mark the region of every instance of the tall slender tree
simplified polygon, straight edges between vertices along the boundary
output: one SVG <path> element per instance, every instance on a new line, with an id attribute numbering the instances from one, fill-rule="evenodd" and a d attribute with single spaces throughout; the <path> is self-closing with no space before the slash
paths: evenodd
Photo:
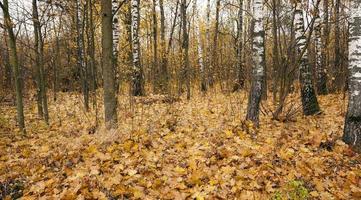
<path id="1" fill-rule="evenodd" d="M 163 93 L 167 93 L 168 91 L 168 83 L 169 79 L 168 74 L 168 70 L 166 45 L 165 28 L 165 19 L 164 4 L 163 0 L 159 0 L 160 14 L 160 34 L 161 44 L 160 42 L 161 47 L 161 51 L 160 78 L 159 76 L 160 82 L 160 89 L 162 92 Z"/>
<path id="2" fill-rule="evenodd" d="M 193 0 L 193 7 L 195 19 L 194 20 L 194 25 L 195 33 L 197 41 L 197 46 L 198 60 L 198 64 L 200 68 L 201 84 L 201 91 L 205 92 L 206 90 L 206 77 L 203 56 L 202 40 L 199 25 L 199 13 L 197 7 L 197 0 Z"/>
<path id="3" fill-rule="evenodd" d="M 136 96 L 140 96 L 144 95 L 144 86 L 143 69 L 141 64 L 141 60 L 139 36 L 139 30 L 140 14 L 139 12 L 140 8 L 139 3 L 140 5 L 140 0 L 131 0 L 131 7 L 132 19 L 131 23 L 132 43 L 132 52 L 133 62 L 132 85 L 131 89 L 132 91 L 132 95 Z"/>
<path id="4" fill-rule="evenodd" d="M 185 82 L 187 90 L 187 99 L 189 100 L 191 95 L 190 80 L 190 76 L 189 57 L 189 37 L 187 29 L 188 25 L 187 18 L 187 2 L 186 0 L 182 0 L 181 3 L 181 11 L 182 31 L 182 68 L 183 74 L 181 80 L 182 78 L 182 86 L 184 82 Z"/>
<path id="5" fill-rule="evenodd" d="M 325 95 L 328 93 L 327 82 L 328 78 L 327 77 L 328 55 L 329 32 L 329 24 L 328 19 L 329 13 L 328 0 L 323 0 L 323 21 L 322 23 L 323 25 L 321 29 L 320 14 L 320 9 L 317 9 L 318 18 L 319 18 L 317 23 L 316 24 L 316 30 L 317 43 L 318 59 L 317 70 L 317 82 L 316 87 L 317 85 L 317 91 L 319 95 Z M 319 44 L 321 41 L 321 45 Z M 321 53 L 321 55 L 318 54 Z"/>
<path id="6" fill-rule="evenodd" d="M 24 134 L 26 133 L 24 115 L 23 106 L 22 85 L 22 79 L 19 65 L 17 52 L 16 41 L 15 35 L 13 29 L 13 24 L 9 11 L 9 7 L 8 0 L 3 0 L 3 3 L 0 2 L 0 7 L 2 8 L 4 16 L 4 24 L 8 34 L 9 40 L 10 56 L 10 64 L 12 68 L 14 78 L 15 82 L 16 102 L 17 112 L 17 118 L 19 125 L 20 131 Z"/>
<path id="7" fill-rule="evenodd" d="M 249 99 L 246 119 L 252 121 L 257 127 L 259 124 L 259 111 L 262 94 L 264 85 L 265 73 L 265 52 L 264 41 L 265 33 L 263 25 L 264 10 L 263 7 L 263 0 L 254 0 L 253 3 L 254 26 L 253 37 L 253 46 L 252 53 L 253 59 L 252 82 L 251 86 Z"/>
<path id="8" fill-rule="evenodd" d="M 102 59 L 104 91 L 104 96 L 105 118 L 105 123 L 108 130 L 117 128 L 117 122 L 118 124 L 117 115 L 117 107 L 116 86 L 116 82 L 115 71 L 114 67 L 115 67 L 113 55 L 112 22 L 112 0 L 101 0 L 102 26 Z"/>
<path id="9" fill-rule="evenodd" d="M 38 9 L 37 0 L 33 0 L 32 4 L 33 8 L 33 17 L 35 46 L 36 64 L 35 62 L 36 73 L 37 87 L 38 85 L 37 91 L 38 89 L 38 113 L 40 117 L 44 117 L 45 122 L 49 125 L 49 116 L 48 111 L 47 94 L 46 85 L 44 75 L 45 77 L 44 70 L 44 48 L 41 27 L 38 13 Z"/>
<path id="10" fill-rule="evenodd" d="M 239 0 L 238 20 L 237 27 L 237 68 L 238 70 L 237 75 L 237 79 L 234 87 L 234 91 L 236 91 L 240 89 L 243 89 L 245 84 L 245 79 L 243 61 L 243 0 Z"/>
<path id="11" fill-rule="evenodd" d="M 349 52 L 349 66 L 348 64 L 349 72 L 349 101 L 345 123 L 343 139 L 346 143 L 352 146 L 356 151 L 361 153 L 361 58 L 360 54 L 361 50 L 361 0 L 352 0 L 350 10 L 350 29 Z"/>
<path id="12" fill-rule="evenodd" d="M 307 42 L 304 25 L 304 21 L 303 10 L 302 5 L 300 0 L 295 1 L 295 34 L 297 51 L 300 58 L 299 68 L 300 74 L 301 96 L 302 100 L 303 112 L 306 115 L 313 115 L 319 113 L 320 111 L 319 105 L 313 85 L 312 80 L 312 69 L 309 63 L 308 53 L 307 49 Z"/>

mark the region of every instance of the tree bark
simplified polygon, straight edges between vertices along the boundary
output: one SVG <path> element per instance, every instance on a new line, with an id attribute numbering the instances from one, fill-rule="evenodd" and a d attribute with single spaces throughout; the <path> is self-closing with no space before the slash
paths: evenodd
<path id="1" fill-rule="evenodd" d="M 307 48 L 307 43 L 304 26 L 304 20 L 302 7 L 300 2 L 295 2 L 295 30 L 296 44 L 298 55 L 301 56 L 299 67 L 300 74 L 301 96 L 302 100 L 303 112 L 306 115 L 312 115 L 316 114 L 320 112 L 320 110 L 318 102 L 313 85 L 312 80 L 312 70 L 309 61 Z"/>
<path id="2" fill-rule="evenodd" d="M 329 6 L 328 0 L 324 0 L 323 3 L 323 9 L 324 7 L 323 14 L 323 34 L 321 31 L 322 36 L 317 36 L 317 40 L 319 40 L 319 37 L 321 37 L 321 46 L 318 45 L 320 49 L 318 49 L 318 53 L 321 52 L 321 61 L 318 61 L 317 68 L 317 91 L 319 95 L 324 95 L 328 94 L 327 82 L 328 78 L 327 79 L 328 58 L 328 53 L 329 33 L 329 24 L 328 20 L 329 12 Z M 318 9 L 318 14 L 320 14 L 319 10 Z M 316 30 L 316 32 L 322 30 Z"/>
<path id="3" fill-rule="evenodd" d="M 117 103 L 115 82 L 116 80 L 114 67 L 115 67 L 113 55 L 112 20 L 112 0 L 101 0 L 102 26 L 102 59 L 104 91 L 104 96 L 105 118 L 105 122 L 107 129 L 116 129 L 118 121 L 117 118 Z"/>
<path id="4" fill-rule="evenodd" d="M 243 0 L 239 0 L 238 20 L 237 35 L 237 70 L 238 68 L 237 76 L 237 80 L 234 87 L 233 91 L 237 91 L 244 88 L 245 83 L 245 79 L 243 61 Z"/>
<path id="5" fill-rule="evenodd" d="M 199 69 L 200 67 L 201 85 L 201 91 L 204 92 L 206 91 L 207 87 L 205 70 L 203 56 L 202 40 L 201 35 L 199 28 L 199 13 L 197 9 L 197 0 L 193 0 L 193 8 L 195 17 L 194 24 L 195 22 L 194 26 L 197 42 L 198 61 Z"/>
<path id="6" fill-rule="evenodd" d="M 361 58 L 360 54 L 361 50 L 361 0 L 351 0 L 350 15 L 350 28 L 349 51 L 349 66 L 348 64 L 349 72 L 349 101 L 345 123 L 343 139 L 346 143 L 352 146 L 355 151 L 361 153 Z"/>
<path id="7" fill-rule="evenodd" d="M 186 0 L 182 0 L 181 5 L 181 14 L 182 20 L 181 18 L 182 24 L 182 67 L 183 75 L 181 79 L 183 84 L 185 82 L 187 90 L 187 99 L 189 100 L 191 95 L 190 86 L 190 78 L 189 59 L 189 37 L 187 29 L 188 25 L 187 20 L 187 2 Z M 183 85 L 182 83 L 181 86 Z"/>
<path id="8" fill-rule="evenodd" d="M 22 86 L 22 79 L 19 67 L 18 58 L 17 54 L 16 39 L 13 30 L 13 25 L 9 12 L 8 0 L 3 0 L 3 4 L 1 5 L 2 11 L 3 9 L 4 21 L 5 27 L 8 33 L 9 40 L 10 58 L 10 64 L 12 68 L 14 78 L 15 82 L 16 102 L 17 112 L 17 118 L 19 125 L 20 130 L 24 135 L 26 132 L 24 118 L 23 104 L 22 89 L 21 84 Z"/>
<path id="9" fill-rule="evenodd" d="M 264 42 L 265 32 L 263 26 L 263 19 L 264 15 L 263 4 L 263 0 L 254 0 L 253 4 L 254 18 L 253 44 L 252 54 L 253 60 L 252 81 L 248 105 L 246 120 L 252 121 L 256 126 L 259 126 L 259 111 L 263 88 L 264 87 L 265 71 L 265 53 Z"/>
<path id="10" fill-rule="evenodd" d="M 141 60 L 139 36 L 139 27 L 140 17 L 139 8 L 140 0 L 131 0 L 132 6 L 131 4 L 132 14 L 132 24 L 131 28 L 132 36 L 132 52 L 133 58 L 132 89 L 132 94 L 135 96 L 143 96 L 144 94 L 144 86 L 143 69 L 141 64 Z"/>
<path id="11" fill-rule="evenodd" d="M 159 0 L 160 12 L 160 26 L 161 46 L 161 57 L 160 76 L 160 88 L 163 94 L 164 93 L 168 93 L 169 88 L 168 84 L 169 80 L 168 69 L 166 45 L 165 30 L 165 18 L 164 9 L 163 0 Z M 177 3 L 177 8 L 178 6 L 178 1 Z"/>
<path id="12" fill-rule="evenodd" d="M 81 87 L 83 95 L 84 103 L 84 104 L 86 111 L 89 111 L 89 90 L 88 86 L 86 69 L 84 53 L 84 41 L 83 22 L 81 8 L 81 0 L 76 0 L 76 18 L 77 44 L 77 63 L 81 78 Z"/>

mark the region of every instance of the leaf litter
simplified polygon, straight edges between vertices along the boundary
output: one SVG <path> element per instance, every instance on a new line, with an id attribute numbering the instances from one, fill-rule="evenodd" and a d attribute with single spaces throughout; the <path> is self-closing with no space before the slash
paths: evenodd
<path id="1" fill-rule="evenodd" d="M 48 128 L 37 116 L 35 103 L 29 103 L 26 110 L 28 133 L 25 137 L 19 134 L 15 125 L 15 110 L 11 107 L 1 107 L 0 130 L 0 197 L 4 199 L 20 198 L 27 199 L 202 199 L 342 199 L 361 199 L 361 157 L 350 150 L 341 140 L 343 125 L 345 105 L 340 96 L 334 95 L 319 97 L 324 113 L 313 117 L 304 117 L 299 113 L 292 122 L 283 123 L 272 119 L 272 115 L 261 115 L 261 127 L 257 129 L 247 122 L 243 121 L 246 111 L 247 97 L 242 93 L 230 95 L 216 94 L 206 96 L 196 96 L 190 101 L 179 99 L 170 102 L 157 100 L 157 95 L 150 98 L 144 97 L 146 104 L 139 98 L 134 105 L 130 106 L 128 97 L 120 97 L 119 129 L 107 133 L 102 126 L 95 130 L 95 111 L 86 113 L 80 106 L 79 96 L 74 94 L 61 94 L 58 102 L 52 102 L 50 107 L 51 123 Z M 271 102 L 264 102 L 265 106 L 269 106 Z"/>

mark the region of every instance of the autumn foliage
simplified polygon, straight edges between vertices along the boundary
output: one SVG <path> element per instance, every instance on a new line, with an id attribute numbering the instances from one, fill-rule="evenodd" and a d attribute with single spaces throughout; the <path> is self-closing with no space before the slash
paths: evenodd
<path id="1" fill-rule="evenodd" d="M 134 104 L 129 104 L 129 97 L 120 96 L 119 129 L 107 133 L 102 126 L 95 128 L 94 110 L 88 113 L 79 108 L 80 99 L 78 94 L 63 94 L 59 95 L 58 104 L 50 103 L 49 111 L 51 120 L 50 127 L 36 118 L 36 102 L 28 102 L 25 112 L 27 135 L 21 135 L 15 126 L 16 111 L 13 107 L 2 105 L 0 119 L 0 198 L 5 199 L 19 198 L 26 199 L 197 199 L 355 199 L 361 198 L 361 179 L 360 156 L 351 151 L 341 140 L 346 103 L 342 96 L 334 95 L 322 96 L 319 100 L 324 112 L 318 116 L 308 117 L 302 116 L 301 112 L 297 112 L 290 121 L 272 120 L 272 104 L 268 101 L 262 103 L 261 126 L 257 129 L 247 122 L 240 123 L 244 118 L 247 105 L 247 98 L 245 93 L 196 96 L 189 101 L 182 98 L 165 101 L 163 96 L 137 97 Z M 290 97 L 296 109 L 300 103 L 299 97 Z"/>

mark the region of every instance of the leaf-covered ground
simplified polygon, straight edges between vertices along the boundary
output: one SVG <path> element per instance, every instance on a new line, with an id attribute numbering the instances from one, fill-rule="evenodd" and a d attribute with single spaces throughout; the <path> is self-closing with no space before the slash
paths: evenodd
<path id="1" fill-rule="evenodd" d="M 190 101 L 182 100 L 171 103 L 167 101 L 158 101 L 157 97 L 136 99 L 136 103 L 131 106 L 129 97 L 120 97 L 119 129 L 107 134 L 101 126 L 95 131 L 94 126 L 95 117 L 94 111 L 87 113 L 83 110 L 79 95 L 62 94 L 56 105 L 53 101 L 50 106 L 51 124 L 49 128 L 37 118 L 35 102 L 28 102 L 26 111 L 27 135 L 22 137 L 15 128 L 15 111 L 13 107 L 2 105 L 0 119 L 0 198 L 49 199 L 245 199 L 361 199 L 361 157 L 350 150 L 341 140 L 345 108 L 345 102 L 341 96 L 334 95 L 319 97 L 324 113 L 318 116 L 304 118 L 299 112 L 293 121 L 285 123 L 273 120 L 269 112 L 271 103 L 264 103 L 261 118 L 261 128 L 257 130 L 243 120 L 245 115 L 247 99 L 244 94 L 197 96 Z M 104 115 L 99 108 L 100 119 Z"/>

